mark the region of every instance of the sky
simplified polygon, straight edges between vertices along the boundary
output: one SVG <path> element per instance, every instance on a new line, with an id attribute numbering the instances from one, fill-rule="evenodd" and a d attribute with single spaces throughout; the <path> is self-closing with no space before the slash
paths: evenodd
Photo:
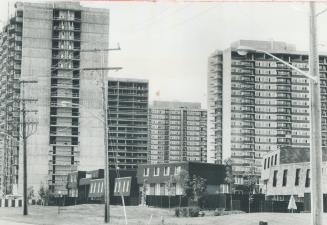
<path id="1" fill-rule="evenodd" d="M 118 42 L 122 51 L 110 51 L 109 66 L 122 66 L 123 70 L 116 72 L 110 70 L 110 77 L 149 79 L 150 93 L 150 100 L 183 101 L 200 102 L 204 109 L 207 105 L 207 66 L 208 56 L 217 49 L 222 50 L 229 47 L 232 42 L 242 39 L 285 41 L 296 45 L 298 50 L 308 51 L 309 41 L 309 4 L 300 2 L 209 2 L 158 1 L 154 2 L 141 1 L 137 2 L 123 1 L 81 1 L 82 6 L 105 8 L 110 8 L 110 47 L 116 47 Z M 319 50 L 327 52 L 327 27 L 327 12 L 318 16 L 318 36 Z M 6 21 L 8 17 L 14 10 L 14 1 L 9 0 L 9 11 L 7 0 L 0 0 L 0 22 Z M 327 3 L 320 3 L 316 5 L 318 13 L 327 7 Z"/>

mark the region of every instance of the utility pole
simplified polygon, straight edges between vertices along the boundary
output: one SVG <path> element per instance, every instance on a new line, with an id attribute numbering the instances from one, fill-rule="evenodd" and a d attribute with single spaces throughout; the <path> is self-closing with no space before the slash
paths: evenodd
<path id="1" fill-rule="evenodd" d="M 22 80 L 20 81 L 21 87 L 21 102 L 22 110 L 21 108 L 22 116 L 22 124 L 21 122 L 22 128 L 22 132 L 21 136 L 23 140 L 23 215 L 28 215 L 28 209 L 27 188 L 27 138 L 36 132 L 36 130 L 37 122 L 31 122 L 33 121 L 27 122 L 26 119 L 26 113 L 28 112 L 26 109 L 26 102 L 34 102 L 38 100 L 36 99 L 25 99 L 24 90 L 24 84 L 29 83 L 37 83 L 37 81 L 31 80 Z M 27 131 L 27 126 L 28 126 L 31 125 L 31 131 L 29 128 Z"/>
<path id="2" fill-rule="evenodd" d="M 320 87 L 319 64 L 319 58 L 317 48 L 317 38 L 316 17 L 315 4 L 312 0 L 309 4 L 310 4 L 310 42 L 309 65 L 309 74 L 317 80 L 310 80 L 311 100 L 311 119 L 312 117 L 311 126 L 311 149 L 310 153 L 311 171 L 312 182 L 311 185 L 311 225 L 322 225 L 322 215 L 323 211 L 322 206 L 323 197 L 322 192 L 322 186 L 321 179 L 322 181 L 321 170 L 322 159 L 321 136 L 321 114 Z"/>
<path id="3" fill-rule="evenodd" d="M 103 118 L 104 136 L 104 152 L 105 156 L 104 181 L 104 190 L 105 212 L 105 223 L 109 223 L 110 221 L 110 187 L 109 170 L 108 147 L 108 139 L 109 141 L 108 135 L 109 131 L 108 126 L 108 109 L 107 105 L 108 101 L 107 96 L 107 85 L 105 77 L 105 70 L 119 70 L 123 68 L 119 67 L 104 67 L 104 65 L 108 63 L 106 62 L 105 61 L 105 52 L 113 51 L 116 50 L 120 50 L 120 46 L 116 47 L 118 48 L 100 49 L 82 49 L 81 52 L 100 52 L 100 67 L 87 68 L 83 68 L 81 69 L 86 71 L 91 70 L 96 70 L 94 71 L 100 70 L 101 72 L 101 78 L 102 82 L 101 86 L 102 94 Z"/>
<path id="4" fill-rule="evenodd" d="M 104 133 L 104 145 L 105 163 L 104 174 L 105 178 L 104 183 L 105 187 L 104 192 L 105 190 L 105 223 L 109 223 L 110 221 L 110 181 L 109 176 L 110 176 L 109 172 L 108 151 L 108 125 L 107 104 L 107 96 L 105 80 L 104 70 L 101 70 L 102 87 L 102 97 L 103 105 L 102 103 L 103 108 L 104 120 L 103 119 Z M 101 51 L 101 68 L 103 68 L 104 64 L 104 51 Z"/>

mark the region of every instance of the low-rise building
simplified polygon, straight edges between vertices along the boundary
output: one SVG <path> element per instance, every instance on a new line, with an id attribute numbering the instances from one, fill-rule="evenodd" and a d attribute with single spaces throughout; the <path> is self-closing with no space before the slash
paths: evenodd
<path id="1" fill-rule="evenodd" d="M 179 162 L 177 163 L 147 164 L 139 165 L 137 172 L 137 181 L 139 185 L 140 192 L 145 192 L 145 195 L 166 195 L 172 196 L 183 195 L 184 191 L 184 188 L 181 181 L 182 177 L 181 176 L 187 177 L 191 177 L 195 176 L 200 177 L 206 179 L 207 187 L 207 193 L 212 194 L 227 193 L 228 191 L 227 185 L 224 183 L 225 179 L 226 173 L 224 165 L 196 162 Z M 184 173 L 181 171 L 185 171 Z"/>
<path id="2" fill-rule="evenodd" d="M 261 182 L 262 183 L 261 190 L 266 196 L 266 199 L 271 200 L 284 201 L 288 201 L 292 194 L 297 202 L 304 202 L 305 196 L 306 193 L 310 193 L 311 177 L 309 157 L 309 151 L 306 149 L 296 148 L 298 149 L 290 148 L 282 148 L 267 154 L 264 158 L 262 163 Z M 327 193 L 327 163 L 323 161 L 322 172 L 323 193 Z"/>
<path id="3" fill-rule="evenodd" d="M 70 173 L 68 177 L 68 182 L 67 186 L 68 192 L 68 197 L 70 197 L 70 201 L 74 201 L 74 203 L 81 203 L 100 202 L 104 202 L 104 170 L 102 169 L 91 171 L 81 171 Z M 131 181 L 129 185 L 129 196 L 125 196 L 125 205 L 137 205 L 139 201 L 138 200 L 138 186 L 136 180 L 136 170 L 121 170 L 109 169 L 110 195 L 110 204 L 121 204 L 121 197 L 114 194 L 115 188 L 115 182 L 116 178 L 130 177 Z"/>

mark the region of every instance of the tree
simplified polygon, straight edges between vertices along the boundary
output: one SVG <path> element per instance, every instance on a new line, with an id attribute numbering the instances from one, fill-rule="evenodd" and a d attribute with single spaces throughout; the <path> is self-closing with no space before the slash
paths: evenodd
<path id="1" fill-rule="evenodd" d="M 179 184 L 182 189 L 183 189 L 181 195 L 179 195 L 179 209 L 181 206 L 182 197 L 186 195 L 185 189 L 184 188 L 186 184 L 187 183 L 189 178 L 188 173 L 186 170 L 182 169 L 177 176 L 176 174 L 175 177 L 176 184 Z"/>
<path id="2" fill-rule="evenodd" d="M 232 202 L 233 200 L 232 195 L 233 197 L 235 179 L 233 174 L 232 165 L 232 160 L 233 159 L 229 158 L 224 161 L 224 162 L 226 166 L 225 170 L 226 172 L 225 183 L 229 185 L 228 186 L 230 194 L 230 208 L 232 211 L 233 207 Z"/>
<path id="3" fill-rule="evenodd" d="M 31 187 L 28 187 L 27 192 L 27 199 L 29 200 L 33 198 L 34 198 L 35 194 L 34 196 L 34 190 L 33 186 L 29 186 Z"/>
<path id="4" fill-rule="evenodd" d="M 147 188 L 148 181 L 149 180 L 145 179 L 144 178 L 143 183 L 141 190 L 141 204 L 142 206 L 146 206 L 146 202 Z"/>
<path id="5" fill-rule="evenodd" d="M 41 199 L 43 205 L 47 205 L 48 203 L 49 195 L 50 193 L 48 188 L 44 187 L 44 186 L 41 182 L 41 184 L 40 188 L 38 192 L 39 196 Z"/>
<path id="6" fill-rule="evenodd" d="M 175 178 L 172 174 L 166 182 L 165 183 L 166 188 L 167 186 L 168 195 L 169 209 L 170 211 L 170 197 L 172 194 L 172 190 L 174 186 L 173 185 L 176 181 L 175 182 Z"/>
<path id="7" fill-rule="evenodd" d="M 246 187 L 249 197 L 249 212 L 250 214 L 250 209 L 251 203 L 253 200 L 253 196 L 257 191 L 257 185 L 258 177 L 256 174 L 256 170 L 254 166 L 252 164 L 251 166 L 247 172 L 243 175 L 244 182 L 244 186 Z"/>
<path id="8" fill-rule="evenodd" d="M 207 187 L 206 179 L 203 178 L 195 175 L 193 175 L 193 176 L 189 178 L 185 184 L 184 191 L 185 189 L 186 196 L 190 199 L 195 203 L 196 202 L 199 206 L 199 200 L 205 195 Z"/>

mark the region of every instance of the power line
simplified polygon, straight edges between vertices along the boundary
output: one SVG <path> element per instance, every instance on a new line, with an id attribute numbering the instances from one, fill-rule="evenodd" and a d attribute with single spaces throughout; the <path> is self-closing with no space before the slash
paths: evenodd
<path id="1" fill-rule="evenodd" d="M 219 7 L 221 6 L 219 5 L 215 5 L 217 6 L 207 8 L 204 10 L 184 20 L 170 27 L 168 30 L 175 29 L 177 27 L 185 24 L 192 21 L 193 20 L 201 16 L 206 13 Z"/>
<path id="2" fill-rule="evenodd" d="M 219 5 L 215 5 L 214 7 L 210 7 L 205 9 L 186 19 L 182 20 L 182 21 L 175 24 L 169 27 L 167 27 L 169 28 L 164 30 L 168 31 L 167 30 L 175 29 L 175 28 L 185 24 L 201 16 L 206 13 L 219 7 L 221 6 Z M 129 33 L 125 35 L 126 39 L 129 39 L 135 35 L 137 35 L 140 31 L 144 31 L 145 29 L 149 27 L 150 26 L 146 26 L 142 29 L 137 30 L 132 33 Z M 179 9 L 180 10 L 176 10 L 177 12 L 190 6 L 188 5 L 184 7 Z M 158 26 L 153 27 L 156 28 L 160 29 L 158 27 Z M 156 25 L 155 23 L 152 25 Z"/>
<path id="3" fill-rule="evenodd" d="M 152 18 L 150 18 L 147 20 L 151 22 L 150 23 L 146 23 L 142 25 L 140 29 L 136 29 L 136 32 L 138 32 L 148 28 L 149 27 L 155 25 L 157 21 L 159 21 L 165 13 L 166 12 L 168 11 L 166 10 L 165 10 L 159 14 L 160 15 L 154 16 L 153 17 L 158 19 L 156 20 L 152 20 Z M 168 16 L 172 16 L 179 12 L 184 10 L 184 9 L 189 7 L 189 5 L 188 5 L 181 7 L 174 10 L 170 13 L 169 13 L 163 18 L 167 18 Z"/>
<path id="4" fill-rule="evenodd" d="M 170 13 L 164 13 L 168 10 L 165 10 L 157 16 L 152 16 L 158 19 L 154 20 L 151 20 L 153 22 L 147 23 L 146 23 L 142 25 L 138 28 L 137 27 L 133 30 L 129 31 L 125 34 L 121 35 L 128 38 L 126 39 L 129 39 L 131 35 L 136 35 L 140 33 L 142 31 L 146 31 L 144 30 L 150 29 L 158 26 L 154 26 L 157 25 L 160 21 L 161 23 L 163 18 L 164 19 L 169 17 L 167 16 L 173 16 L 182 11 L 185 9 L 190 7 L 190 5 L 186 5 L 186 6 L 181 7 L 174 10 Z M 151 18 L 148 20 L 150 21 Z M 159 20 L 160 18 L 161 20 Z"/>

